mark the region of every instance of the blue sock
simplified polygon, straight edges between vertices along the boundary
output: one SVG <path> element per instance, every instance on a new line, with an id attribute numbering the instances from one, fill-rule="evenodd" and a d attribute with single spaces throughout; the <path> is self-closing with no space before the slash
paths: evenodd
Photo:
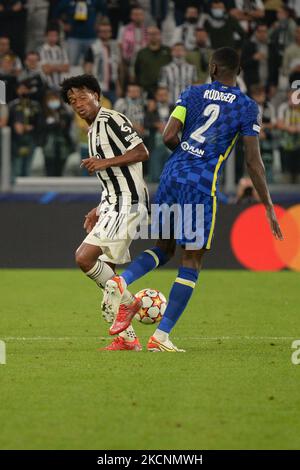
<path id="1" fill-rule="evenodd" d="M 127 285 L 133 284 L 132 283 L 157 267 L 165 264 L 168 260 L 166 253 L 159 248 L 155 247 L 142 252 L 137 258 L 133 260 L 127 268 L 121 275 L 125 280 Z"/>
<path id="2" fill-rule="evenodd" d="M 169 334 L 174 327 L 186 307 L 189 300 L 191 296 L 197 280 L 198 276 L 197 270 L 191 268 L 181 267 L 179 269 L 178 276 L 175 281 L 173 285 L 170 293 L 168 302 L 166 310 L 162 319 L 158 327 L 158 329 L 163 331 Z"/>

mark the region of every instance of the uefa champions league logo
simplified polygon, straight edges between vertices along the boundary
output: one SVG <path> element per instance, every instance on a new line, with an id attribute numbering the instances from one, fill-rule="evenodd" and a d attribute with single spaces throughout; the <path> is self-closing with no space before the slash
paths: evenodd
<path id="1" fill-rule="evenodd" d="M 2 104 L 6 104 L 6 91 L 5 82 L 1 80 L 0 81 L 0 105 Z"/>
<path id="2" fill-rule="evenodd" d="M 0 340 L 0 365 L 5 365 L 6 363 L 6 345 L 4 341 Z"/>

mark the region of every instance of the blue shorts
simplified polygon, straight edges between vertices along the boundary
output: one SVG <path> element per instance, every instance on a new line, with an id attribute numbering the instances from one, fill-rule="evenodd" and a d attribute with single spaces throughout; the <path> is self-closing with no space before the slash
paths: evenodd
<path id="1" fill-rule="evenodd" d="M 176 243 L 190 250 L 203 248 L 210 249 L 215 225 L 217 205 L 216 196 L 211 196 L 199 191 L 195 186 L 182 184 L 164 177 L 160 182 L 155 198 L 155 205 L 152 209 L 151 220 L 151 228 L 153 237 L 163 239 L 176 238 Z"/>

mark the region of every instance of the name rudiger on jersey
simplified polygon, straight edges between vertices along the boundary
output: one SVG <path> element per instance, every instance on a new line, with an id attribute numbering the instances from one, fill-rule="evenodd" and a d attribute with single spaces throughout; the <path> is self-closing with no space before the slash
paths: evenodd
<path id="1" fill-rule="evenodd" d="M 220 92 L 220 91 L 213 89 L 209 89 L 204 92 L 203 98 L 211 100 L 224 101 L 228 102 L 229 103 L 233 103 L 233 102 L 237 97 L 235 94 L 229 93 Z"/>

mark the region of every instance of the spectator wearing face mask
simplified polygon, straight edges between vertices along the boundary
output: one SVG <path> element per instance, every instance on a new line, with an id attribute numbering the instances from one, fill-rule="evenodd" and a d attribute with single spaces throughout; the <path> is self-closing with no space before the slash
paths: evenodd
<path id="1" fill-rule="evenodd" d="M 177 27 L 174 32 L 172 40 L 172 44 L 183 43 L 187 51 L 192 51 L 196 46 L 196 40 L 195 33 L 196 29 L 199 24 L 200 20 L 199 11 L 197 7 L 193 6 L 189 6 L 186 10 L 185 15 L 185 19 L 184 23 Z"/>
<path id="2" fill-rule="evenodd" d="M 62 102 L 59 94 L 54 91 L 49 91 L 45 96 L 43 110 L 43 138 L 42 142 L 45 161 L 46 176 L 62 176 L 66 161 L 73 148 L 72 141 L 70 135 L 70 130 L 72 118 L 65 106 Z"/>
<path id="3" fill-rule="evenodd" d="M 174 106 L 181 92 L 190 85 L 197 82 L 197 71 L 195 66 L 186 62 L 186 50 L 183 44 L 179 43 L 172 46 L 172 61 L 161 69 L 161 73 L 159 82 L 159 86 L 167 88 L 169 91 L 169 102 L 170 106 Z"/>
<path id="4" fill-rule="evenodd" d="M 41 115 L 41 109 L 39 104 L 29 98 L 30 86 L 26 81 L 22 82 L 19 82 L 17 86 L 17 94 L 18 98 L 9 104 L 9 125 L 12 130 L 12 171 L 14 177 L 22 176 L 22 177 L 30 175 L 32 159 L 35 150 L 39 142 Z"/>
<path id="5" fill-rule="evenodd" d="M 210 40 L 212 49 L 214 50 L 221 47 L 232 47 L 234 48 L 242 43 L 245 37 L 245 33 L 238 21 L 227 13 L 224 2 L 216 0 L 213 0 L 209 9 L 209 13 L 203 16 L 202 20 L 202 25 L 208 33 Z"/>

